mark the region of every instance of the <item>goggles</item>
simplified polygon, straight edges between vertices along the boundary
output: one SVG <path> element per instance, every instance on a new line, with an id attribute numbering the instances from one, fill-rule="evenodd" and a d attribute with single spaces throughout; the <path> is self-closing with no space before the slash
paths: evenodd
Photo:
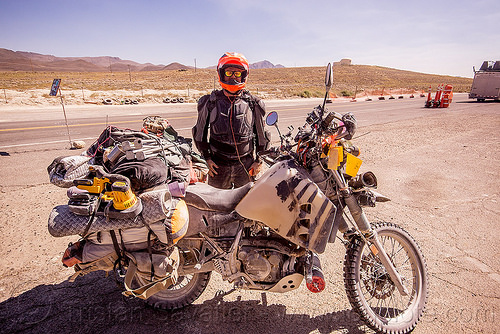
<path id="1" fill-rule="evenodd" d="M 230 77 L 234 75 L 236 78 L 240 78 L 242 76 L 242 72 L 240 71 L 225 71 L 224 73 L 226 77 Z"/>

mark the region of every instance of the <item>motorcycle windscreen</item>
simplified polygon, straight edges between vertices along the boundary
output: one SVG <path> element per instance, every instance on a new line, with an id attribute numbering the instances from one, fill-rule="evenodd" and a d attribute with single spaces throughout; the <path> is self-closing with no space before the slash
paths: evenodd
<path id="1" fill-rule="evenodd" d="M 306 171 L 292 160 L 288 160 L 277 163 L 273 166 L 257 181 L 253 187 L 237 206 L 235 210 L 243 217 L 259 221 L 270 227 L 281 236 L 300 246 L 317 253 L 323 253 L 331 233 L 336 233 L 338 227 L 333 226 L 336 210 L 335 206 L 309 177 Z"/>

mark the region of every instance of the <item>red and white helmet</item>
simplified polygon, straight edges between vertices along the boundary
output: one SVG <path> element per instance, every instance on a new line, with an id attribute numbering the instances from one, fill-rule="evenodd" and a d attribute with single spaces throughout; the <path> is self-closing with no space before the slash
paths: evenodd
<path id="1" fill-rule="evenodd" d="M 217 70 L 220 84 L 222 88 L 234 94 L 238 92 L 244 88 L 246 84 L 246 79 L 248 75 L 249 69 L 249 65 L 247 60 L 243 54 L 231 52 L 226 52 L 219 60 L 217 67 Z M 224 72 L 227 67 L 236 67 L 242 70 L 241 82 L 226 82 Z"/>

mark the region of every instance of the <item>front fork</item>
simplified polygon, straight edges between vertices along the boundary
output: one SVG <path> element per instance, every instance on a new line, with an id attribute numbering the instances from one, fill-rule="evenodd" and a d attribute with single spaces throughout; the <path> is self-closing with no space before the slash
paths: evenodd
<path id="1" fill-rule="evenodd" d="M 374 256 L 377 256 L 397 288 L 401 295 L 405 296 L 408 295 L 408 291 L 404 285 L 403 285 L 401 276 L 397 271 L 382 245 L 376 232 L 371 227 L 370 223 L 367 218 L 357 200 L 352 194 L 352 192 L 339 172 L 335 170 L 332 170 L 333 175 L 338 186 L 345 203 L 349 210 L 362 236 L 369 245 L 370 250 Z"/>

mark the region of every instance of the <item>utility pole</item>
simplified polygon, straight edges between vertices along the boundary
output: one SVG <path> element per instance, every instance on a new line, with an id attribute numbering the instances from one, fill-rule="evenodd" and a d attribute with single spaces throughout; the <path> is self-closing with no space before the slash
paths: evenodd
<path id="1" fill-rule="evenodd" d="M 194 64 L 195 74 L 196 72 L 197 67 L 196 64 L 196 58 L 194 58 Z"/>

